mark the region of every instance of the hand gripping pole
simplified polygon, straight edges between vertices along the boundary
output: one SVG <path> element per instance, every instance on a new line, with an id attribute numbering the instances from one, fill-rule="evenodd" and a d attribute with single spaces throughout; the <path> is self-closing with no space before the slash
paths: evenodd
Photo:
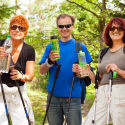
<path id="1" fill-rule="evenodd" d="M 26 115 L 29 125 L 31 125 L 28 114 L 26 109 L 22 95 L 19 85 L 17 80 L 15 80 L 19 93 L 21 99 L 24 109 Z M 14 66 L 11 66 L 10 69 L 13 70 L 14 68 Z"/>

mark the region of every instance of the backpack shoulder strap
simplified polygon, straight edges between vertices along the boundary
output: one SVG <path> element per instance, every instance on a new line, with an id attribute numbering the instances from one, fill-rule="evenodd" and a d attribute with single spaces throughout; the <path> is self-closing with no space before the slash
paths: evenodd
<path id="1" fill-rule="evenodd" d="M 101 61 L 104 55 L 105 55 L 109 48 L 110 47 L 103 49 L 102 50 L 100 56 Z"/>
<path id="2" fill-rule="evenodd" d="M 76 50 L 77 56 L 77 60 L 78 58 L 78 53 L 81 49 L 81 43 L 76 41 L 75 42 Z"/>
<path id="3" fill-rule="evenodd" d="M 106 48 L 101 51 L 100 57 L 101 61 L 104 55 L 105 55 L 109 48 L 110 47 Z M 123 49 L 124 55 L 125 53 L 125 44 Z"/>
<path id="4" fill-rule="evenodd" d="M 124 55 L 125 53 L 125 44 L 123 49 Z"/>
<path id="5" fill-rule="evenodd" d="M 52 49 L 52 45 L 49 50 L 49 54 L 50 53 Z"/>

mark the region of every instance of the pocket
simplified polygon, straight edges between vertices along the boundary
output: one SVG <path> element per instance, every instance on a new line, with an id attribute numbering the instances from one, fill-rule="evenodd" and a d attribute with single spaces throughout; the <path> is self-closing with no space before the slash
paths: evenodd
<path id="1" fill-rule="evenodd" d="M 59 97 L 52 96 L 51 99 L 50 103 L 53 104 L 58 104 L 59 100 Z M 51 94 L 49 93 L 47 97 L 47 105 L 49 102 Z"/>
<path id="2" fill-rule="evenodd" d="M 115 95 L 114 100 L 114 104 L 119 107 L 124 107 L 125 105 L 125 95 L 122 95 L 118 96 L 120 95 Z"/>

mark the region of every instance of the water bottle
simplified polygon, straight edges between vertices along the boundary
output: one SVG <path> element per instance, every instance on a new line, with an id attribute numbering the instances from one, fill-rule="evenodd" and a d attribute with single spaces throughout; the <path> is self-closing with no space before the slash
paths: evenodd
<path id="1" fill-rule="evenodd" d="M 10 65 L 10 61 L 11 57 L 10 53 L 12 52 L 12 43 L 10 38 L 12 37 L 9 35 L 8 35 L 6 40 L 4 41 L 3 45 L 5 52 L 6 50 L 7 55 L 3 56 L 5 57 L 0 57 L 0 72 L 3 73 L 8 73 Z"/>
<path id="2" fill-rule="evenodd" d="M 60 56 L 60 52 L 59 43 L 57 36 L 55 35 L 56 36 L 51 36 L 51 43 L 52 51 L 55 50 L 57 54 L 58 52 L 59 55 Z M 54 58 L 56 59 L 60 59 L 60 57 L 59 57 Z"/>
<path id="3" fill-rule="evenodd" d="M 81 76 L 81 77 L 85 77 L 88 76 L 87 64 L 86 59 L 85 53 L 81 51 L 79 51 L 78 56 L 79 64 L 82 69 Z"/>

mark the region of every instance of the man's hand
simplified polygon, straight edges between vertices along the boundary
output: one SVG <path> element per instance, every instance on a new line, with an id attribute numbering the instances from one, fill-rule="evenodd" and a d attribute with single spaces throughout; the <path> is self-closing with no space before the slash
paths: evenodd
<path id="1" fill-rule="evenodd" d="M 56 61 L 58 60 L 54 58 L 59 57 L 60 57 L 58 53 L 55 52 L 57 51 L 51 51 L 49 56 L 50 60 L 54 63 L 54 61 Z"/>
<path id="2" fill-rule="evenodd" d="M 73 66 L 72 71 L 75 72 L 77 77 L 81 78 L 81 75 L 82 69 L 79 64 L 73 64 Z"/>

